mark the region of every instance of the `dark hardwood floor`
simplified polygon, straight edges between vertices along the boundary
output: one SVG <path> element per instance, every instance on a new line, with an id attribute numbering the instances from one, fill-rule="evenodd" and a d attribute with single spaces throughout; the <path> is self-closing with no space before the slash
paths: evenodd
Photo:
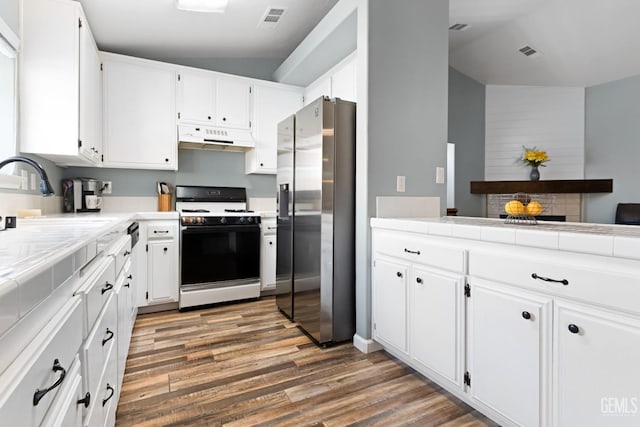
<path id="1" fill-rule="evenodd" d="M 117 414 L 116 426 L 248 426 L 252 425 L 293 426 L 486 426 L 495 424 L 462 402 L 384 352 L 362 354 L 348 343 L 324 349 L 318 347 L 292 323 L 277 311 L 273 296 L 257 301 L 217 306 L 212 308 L 181 313 L 177 311 L 140 315 L 136 322 Z"/>

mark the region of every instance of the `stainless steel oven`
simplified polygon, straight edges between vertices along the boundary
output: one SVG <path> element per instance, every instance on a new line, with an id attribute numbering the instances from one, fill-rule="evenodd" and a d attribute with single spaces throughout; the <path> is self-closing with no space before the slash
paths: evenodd
<path id="1" fill-rule="evenodd" d="M 181 270 L 180 297 L 179 308 L 185 308 L 227 301 L 260 297 L 260 218 L 258 214 L 246 210 L 246 193 L 244 188 L 176 186 L 177 209 L 180 213 L 181 222 L 180 257 Z"/>

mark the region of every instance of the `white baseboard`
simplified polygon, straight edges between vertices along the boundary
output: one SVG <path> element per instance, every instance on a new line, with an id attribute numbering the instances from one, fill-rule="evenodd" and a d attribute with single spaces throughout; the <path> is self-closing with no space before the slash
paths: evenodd
<path id="1" fill-rule="evenodd" d="M 362 337 L 355 333 L 353 340 L 353 344 L 355 348 L 364 353 L 370 353 L 381 350 L 384 348 L 380 344 L 376 342 L 371 339 L 366 339 Z"/>

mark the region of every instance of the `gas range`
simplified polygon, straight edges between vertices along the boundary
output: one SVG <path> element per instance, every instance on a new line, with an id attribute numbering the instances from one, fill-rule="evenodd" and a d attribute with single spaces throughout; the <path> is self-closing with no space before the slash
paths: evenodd
<path id="1" fill-rule="evenodd" d="M 246 192 L 245 188 L 226 187 L 181 186 L 176 186 L 176 208 L 180 214 L 182 226 L 215 226 L 260 224 L 260 215 L 253 211 L 247 210 L 246 201 Z"/>

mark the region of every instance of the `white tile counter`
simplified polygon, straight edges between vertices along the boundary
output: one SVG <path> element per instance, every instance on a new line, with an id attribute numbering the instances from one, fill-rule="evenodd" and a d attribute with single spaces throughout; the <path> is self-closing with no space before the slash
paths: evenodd
<path id="1" fill-rule="evenodd" d="M 371 218 L 371 227 L 450 237 L 541 248 L 634 259 L 640 259 L 640 227 L 636 226 L 580 223 L 540 222 L 534 225 L 505 224 L 504 219 L 496 219 L 465 217 L 443 217 L 439 218 Z"/>

